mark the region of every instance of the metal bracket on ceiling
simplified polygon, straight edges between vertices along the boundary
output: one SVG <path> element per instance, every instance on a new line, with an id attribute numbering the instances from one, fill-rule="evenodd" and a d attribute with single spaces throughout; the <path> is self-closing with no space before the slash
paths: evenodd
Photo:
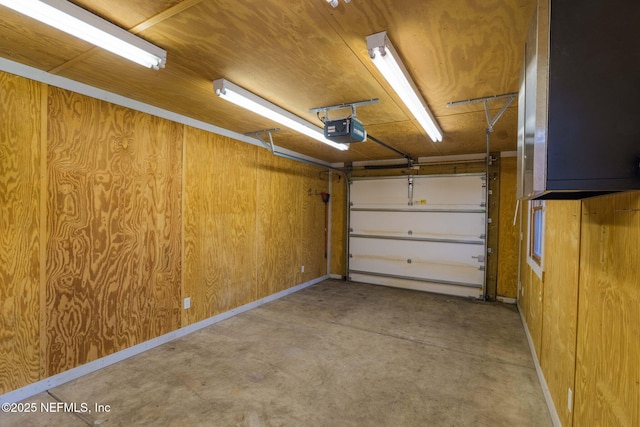
<path id="1" fill-rule="evenodd" d="M 489 169 L 492 164 L 493 160 L 490 154 L 490 136 L 493 131 L 494 126 L 509 106 L 518 95 L 517 93 L 510 93 L 505 94 L 452 102 L 446 105 L 450 107 L 483 102 L 484 106 L 487 123 L 486 134 L 486 174 L 485 207 L 489 206 L 489 199 L 490 191 L 488 187 L 489 181 Z M 489 101 L 506 99 L 502 107 L 494 117 L 492 117 L 489 108 Z M 487 274 L 484 274 L 482 290 L 484 300 L 495 297 L 497 293 L 494 289 L 489 296 Z M 485 223 L 485 236 L 489 236 L 489 224 L 492 220 L 488 217 Z M 485 242 L 485 253 L 484 257 L 486 260 L 491 251 L 487 242 Z M 485 271 L 485 265 L 479 268 Z"/>
<path id="2" fill-rule="evenodd" d="M 350 108 L 352 113 L 347 117 L 356 117 L 356 107 L 378 103 L 380 99 L 376 98 L 372 99 L 359 101 L 340 104 L 328 106 L 320 107 L 313 108 L 308 111 L 311 113 L 316 113 L 322 122 L 324 122 L 328 119 L 328 115 L 329 111 L 341 109 L 345 109 Z M 320 117 L 320 113 L 322 113 L 322 117 Z"/>
<path id="3" fill-rule="evenodd" d="M 276 150 L 273 141 L 272 133 L 280 131 L 280 128 L 273 128 L 245 133 L 244 135 L 258 139 L 263 144 L 265 148 L 269 149 L 273 155 L 293 160 L 331 170 L 334 170 L 341 173 L 347 173 L 342 169 L 317 161 L 312 160 L 308 158 L 300 157 L 294 154 Z M 264 140 L 264 135 L 268 135 L 268 141 Z"/>
<path id="4" fill-rule="evenodd" d="M 273 128 L 251 132 L 245 133 L 244 135 L 253 137 L 259 140 L 267 148 L 274 154 L 274 147 L 272 133 L 280 131 L 280 128 Z M 263 135 L 268 135 L 268 141 L 263 140 Z"/>
<path id="5" fill-rule="evenodd" d="M 509 93 L 506 94 L 491 96 L 451 102 L 447 103 L 447 107 L 452 107 L 456 106 L 482 102 L 484 104 L 486 120 L 487 120 L 487 132 L 493 132 L 493 128 L 502 115 L 518 95 L 517 93 Z M 505 103 L 494 117 L 492 117 L 489 108 L 489 101 L 500 100 L 501 99 L 506 99 Z"/>

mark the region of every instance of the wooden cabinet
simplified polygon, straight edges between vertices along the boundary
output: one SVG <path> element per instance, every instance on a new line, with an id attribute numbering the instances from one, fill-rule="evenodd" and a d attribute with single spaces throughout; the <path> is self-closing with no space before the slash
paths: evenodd
<path id="1" fill-rule="evenodd" d="M 539 0 L 527 40 L 519 106 L 518 168 L 519 197 L 532 198 L 581 198 L 609 192 L 640 189 L 640 39 L 637 32 L 640 27 L 640 3 L 636 0 Z"/>

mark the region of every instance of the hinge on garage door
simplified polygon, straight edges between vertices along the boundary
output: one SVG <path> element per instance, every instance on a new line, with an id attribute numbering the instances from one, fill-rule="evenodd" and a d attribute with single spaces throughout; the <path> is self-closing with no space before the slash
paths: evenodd
<path id="1" fill-rule="evenodd" d="M 481 271 L 485 271 L 485 266 L 483 265 L 484 266 L 480 266 L 478 269 Z"/>
<path id="2" fill-rule="evenodd" d="M 479 205 L 482 207 L 486 207 L 486 202 L 483 202 Z"/>
<path id="3" fill-rule="evenodd" d="M 483 255 L 480 255 L 476 256 L 472 256 L 473 259 L 477 259 L 478 262 L 485 262 L 485 256 Z"/>

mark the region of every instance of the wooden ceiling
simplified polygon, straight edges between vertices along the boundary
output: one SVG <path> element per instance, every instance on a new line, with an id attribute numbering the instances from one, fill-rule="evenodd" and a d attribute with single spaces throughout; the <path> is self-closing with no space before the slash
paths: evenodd
<path id="1" fill-rule="evenodd" d="M 517 92 L 527 30 L 536 0 L 353 0 L 333 8 L 324 0 L 111 0 L 107 1 L 73 0 L 76 4 L 167 50 L 167 67 L 158 71 L 146 69 L 0 6 L 0 56 L 240 133 L 272 128 L 278 125 L 219 99 L 213 92 L 212 80 L 224 78 L 320 126 L 317 116 L 308 112 L 310 108 L 378 98 L 379 104 L 358 107 L 357 114 L 370 135 L 415 157 L 480 153 L 485 151 L 485 130 L 487 126 L 483 104 L 476 104 L 447 108 L 447 102 Z M 365 36 L 386 30 L 444 132 L 443 142 L 433 143 L 420 128 L 372 64 L 368 56 Z M 350 151 L 342 152 L 285 129 L 273 136 L 276 145 L 329 162 L 342 162 L 398 158 L 397 154 L 371 141 L 351 145 Z M 516 150 L 517 106 L 515 101 L 498 122 L 491 137 L 491 151 Z M 502 106 L 502 101 L 490 103 L 493 114 Z"/>

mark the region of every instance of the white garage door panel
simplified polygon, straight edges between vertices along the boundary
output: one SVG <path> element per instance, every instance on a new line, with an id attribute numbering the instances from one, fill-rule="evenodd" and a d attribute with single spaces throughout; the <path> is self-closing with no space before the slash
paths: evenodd
<path id="1" fill-rule="evenodd" d="M 483 295 L 481 288 L 476 288 L 460 286 L 453 286 L 445 284 L 429 282 L 386 277 L 382 277 L 353 273 L 350 277 L 351 281 L 387 286 L 409 289 L 426 292 L 430 292 L 442 294 L 453 295 L 463 297 L 479 298 Z"/>
<path id="2" fill-rule="evenodd" d="M 424 199 L 427 206 L 452 206 L 459 209 L 470 208 L 477 208 L 482 206 L 484 202 L 484 186 L 485 182 L 482 176 L 475 175 L 461 176 L 446 176 L 424 178 L 420 177 L 414 177 L 414 205 L 419 203 Z"/>
<path id="3" fill-rule="evenodd" d="M 478 257 L 483 258 L 483 246 L 435 242 L 404 241 L 364 238 L 352 238 L 350 249 L 350 270 L 356 271 L 360 273 L 372 273 L 411 278 L 422 278 L 437 281 L 458 283 L 471 286 L 476 285 L 482 287 L 484 272 L 478 268 L 485 264 L 478 261 Z"/>
<path id="4" fill-rule="evenodd" d="M 352 181 L 350 191 L 351 193 L 350 200 L 354 207 L 406 207 L 408 204 L 408 196 L 407 177 L 396 178 Z"/>
<path id="5" fill-rule="evenodd" d="M 461 296 L 482 297 L 485 279 L 484 260 L 486 253 L 486 191 L 484 174 L 466 174 L 462 175 L 428 175 L 394 177 L 356 178 L 350 182 L 348 275 L 350 280 Z"/>
<path id="6" fill-rule="evenodd" d="M 438 209 L 480 209 L 484 202 L 484 181 L 482 176 L 475 175 L 455 176 L 446 175 L 437 177 L 412 177 L 413 188 L 411 200 L 409 196 L 408 179 L 403 177 L 358 180 L 351 182 L 351 202 L 353 208 L 375 208 L 379 209 L 398 208 L 421 210 L 425 208 Z"/>
<path id="7" fill-rule="evenodd" d="M 389 236 L 470 241 L 483 243 L 483 236 L 485 232 L 484 213 L 436 212 L 395 212 L 361 211 L 353 209 L 351 215 L 351 235 Z"/>

